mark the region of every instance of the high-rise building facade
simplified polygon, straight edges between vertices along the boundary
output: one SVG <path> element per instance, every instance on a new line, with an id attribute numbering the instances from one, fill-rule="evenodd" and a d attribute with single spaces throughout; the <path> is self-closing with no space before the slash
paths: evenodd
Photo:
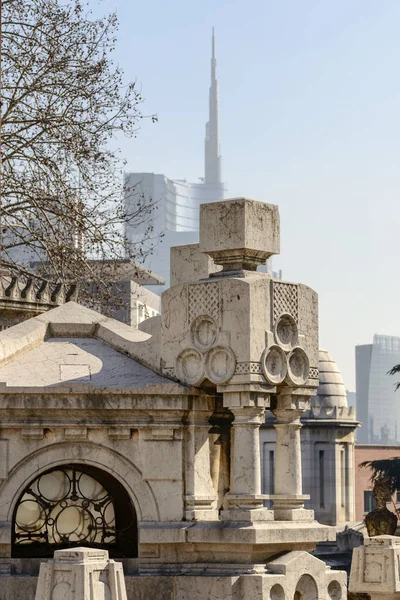
<path id="1" fill-rule="evenodd" d="M 357 417 L 362 422 L 362 426 L 357 435 L 358 443 L 365 443 L 387 445 L 400 443 L 400 391 L 396 393 L 395 388 L 396 380 L 388 375 L 388 371 L 395 365 L 400 363 L 400 337 L 381 335 L 375 335 L 372 344 L 358 345 L 355 350 L 356 366 L 356 389 Z"/>
<path id="2" fill-rule="evenodd" d="M 139 242 L 151 222 L 153 239 L 155 244 L 151 254 L 146 259 L 145 266 L 161 276 L 168 287 L 170 267 L 169 253 L 172 246 L 197 243 L 199 235 L 199 204 L 220 200 L 225 197 L 225 188 L 222 178 L 222 158 L 220 152 L 219 129 L 219 86 L 216 73 L 215 36 L 212 32 L 211 81 L 209 96 L 209 119 L 206 125 L 205 140 L 205 160 L 204 177 L 197 183 L 190 183 L 185 180 L 169 178 L 163 174 L 147 173 L 129 173 L 125 174 L 126 204 L 126 211 L 128 215 L 135 211 L 137 203 L 151 198 L 158 207 L 139 225 L 131 226 L 127 221 L 126 236 L 128 243 Z"/>

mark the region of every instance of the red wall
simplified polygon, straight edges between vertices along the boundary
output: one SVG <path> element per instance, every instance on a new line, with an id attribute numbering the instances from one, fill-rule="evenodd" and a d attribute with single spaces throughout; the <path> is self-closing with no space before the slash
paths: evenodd
<path id="1" fill-rule="evenodd" d="M 365 461 L 370 460 L 385 459 L 395 457 L 400 457 L 400 446 L 361 445 L 355 444 L 355 512 L 357 521 L 362 521 L 365 515 L 364 508 L 364 491 L 373 489 L 369 480 L 371 475 L 370 469 L 363 468 L 359 468 L 359 464 Z M 393 503 L 388 503 L 386 507 L 394 512 L 394 508 Z M 395 506 L 400 510 L 400 502 Z"/>

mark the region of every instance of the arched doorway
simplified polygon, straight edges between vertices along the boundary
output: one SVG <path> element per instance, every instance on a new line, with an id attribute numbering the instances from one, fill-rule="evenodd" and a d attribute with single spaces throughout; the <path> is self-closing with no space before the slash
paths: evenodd
<path id="1" fill-rule="evenodd" d="M 54 468 L 39 475 L 25 488 L 16 505 L 13 516 L 12 557 L 52 557 L 55 549 L 81 546 L 86 546 L 107 549 L 112 557 L 137 557 L 137 519 L 135 510 L 125 489 L 114 477 L 95 467 L 85 465 L 71 464 Z"/>

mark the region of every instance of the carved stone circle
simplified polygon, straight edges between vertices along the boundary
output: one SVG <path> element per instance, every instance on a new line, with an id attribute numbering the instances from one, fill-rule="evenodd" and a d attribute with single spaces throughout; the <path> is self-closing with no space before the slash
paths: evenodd
<path id="1" fill-rule="evenodd" d="M 204 361 L 202 356 L 199 351 L 193 348 L 188 348 L 181 352 L 176 361 L 176 375 L 178 379 L 192 385 L 196 385 L 200 384 L 204 377 Z"/>
<path id="2" fill-rule="evenodd" d="M 285 380 L 287 373 L 287 361 L 285 352 L 278 345 L 274 345 L 264 350 L 261 360 L 261 366 L 263 374 L 269 383 L 276 385 L 281 383 Z"/>
<path id="3" fill-rule="evenodd" d="M 295 347 L 289 354 L 287 358 L 288 366 L 286 381 L 290 384 L 298 386 L 304 385 L 307 381 L 309 376 L 310 369 L 309 360 L 304 350 L 300 347 Z"/>
<path id="4" fill-rule="evenodd" d="M 203 352 L 208 350 L 212 347 L 216 340 L 218 331 L 217 326 L 213 318 L 207 315 L 201 315 L 195 318 L 191 326 L 191 336 L 193 344 L 198 350 Z"/>
<path id="5" fill-rule="evenodd" d="M 297 325 L 293 317 L 287 313 L 283 313 L 280 317 L 275 326 L 275 334 L 276 342 L 286 351 L 290 351 L 296 346 L 298 342 L 298 332 Z"/>
<path id="6" fill-rule="evenodd" d="M 218 384 L 224 383 L 230 379 L 234 375 L 236 367 L 236 356 L 230 348 L 222 346 L 216 346 L 210 350 L 207 354 L 205 362 L 205 370 L 207 378 L 213 383 Z"/>

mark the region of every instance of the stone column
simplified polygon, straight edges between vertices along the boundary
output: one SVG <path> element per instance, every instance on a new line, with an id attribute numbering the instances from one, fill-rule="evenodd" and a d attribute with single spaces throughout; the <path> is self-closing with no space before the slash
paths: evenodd
<path id="1" fill-rule="evenodd" d="M 304 501 L 309 499 L 308 495 L 302 495 L 302 465 L 300 432 L 301 426 L 300 417 L 307 403 L 302 399 L 296 398 L 289 393 L 278 397 L 277 407 L 272 411 L 277 420 L 274 426 L 276 430 L 275 482 L 275 493 L 273 497 L 274 505 L 274 519 L 279 521 L 314 520 L 314 511 L 304 509 Z"/>
<path id="2" fill-rule="evenodd" d="M 232 520 L 247 521 L 272 519 L 272 513 L 263 507 L 263 497 L 261 493 L 261 478 L 259 432 L 260 425 L 264 422 L 265 409 L 258 407 L 244 407 L 240 408 L 229 408 L 235 417 L 231 429 L 231 460 L 230 491 L 225 496 L 223 513 L 222 518 Z"/>
<path id="3" fill-rule="evenodd" d="M 209 437 L 209 433 L 211 426 L 209 419 L 212 413 L 208 410 L 191 410 L 187 419 L 187 426 L 185 432 L 185 486 L 186 490 L 185 499 L 185 516 L 186 520 L 216 520 L 219 516 L 216 509 L 217 499 L 217 494 L 213 486 L 211 474 L 211 467 Z"/>

